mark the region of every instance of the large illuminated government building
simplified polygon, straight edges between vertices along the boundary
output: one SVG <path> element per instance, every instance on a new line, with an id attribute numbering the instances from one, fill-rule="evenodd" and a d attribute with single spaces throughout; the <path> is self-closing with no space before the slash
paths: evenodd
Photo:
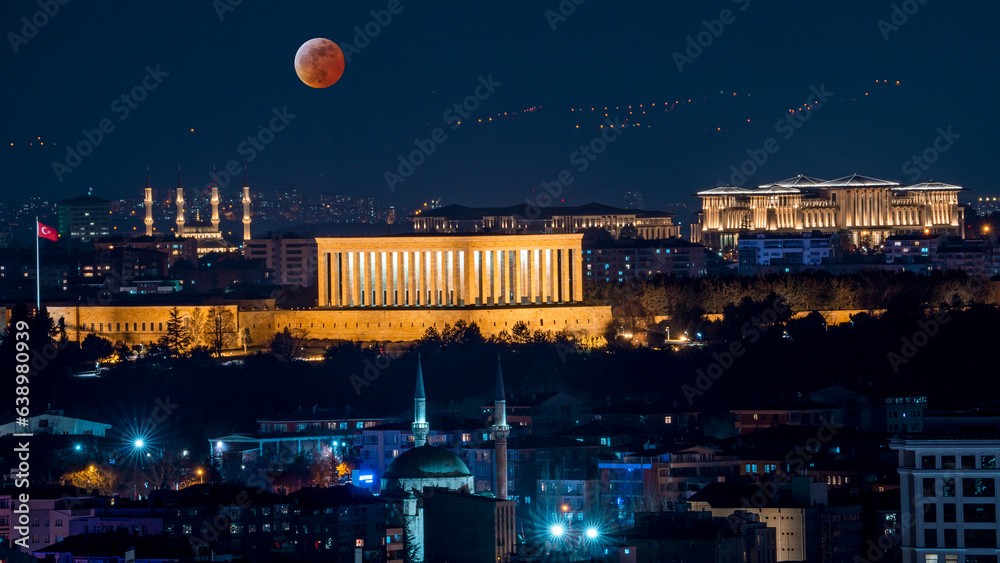
<path id="1" fill-rule="evenodd" d="M 788 233 L 819 231 L 825 233 L 839 233 L 856 246 L 869 245 L 876 246 L 892 235 L 919 232 L 951 236 L 964 236 L 964 208 L 958 204 L 958 194 L 965 188 L 938 182 L 928 182 L 906 186 L 895 182 L 856 175 L 827 181 L 802 175 L 755 188 L 721 187 L 697 192 L 703 203 L 698 222 L 692 224 L 691 240 L 718 250 L 736 248 L 740 232 L 757 231 Z"/>

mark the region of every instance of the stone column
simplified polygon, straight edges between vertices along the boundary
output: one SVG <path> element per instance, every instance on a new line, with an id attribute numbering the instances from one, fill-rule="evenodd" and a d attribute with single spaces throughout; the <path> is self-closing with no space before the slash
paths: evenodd
<path id="1" fill-rule="evenodd" d="M 465 250 L 455 251 L 455 267 L 454 274 L 456 277 L 455 292 L 457 297 L 455 301 L 455 305 L 462 305 L 466 304 L 469 298 L 467 280 L 468 273 L 467 268 L 468 254 Z"/>
<path id="2" fill-rule="evenodd" d="M 332 254 L 332 268 L 333 272 L 332 276 L 333 288 L 333 297 L 332 302 L 334 306 L 340 307 L 344 306 L 343 299 L 343 279 L 342 264 L 341 264 L 343 253 L 337 252 Z"/>
<path id="3" fill-rule="evenodd" d="M 319 253 L 319 261 L 318 292 L 317 306 L 324 307 L 330 305 L 330 300 L 328 292 L 331 285 L 330 262 L 330 253 Z"/>
<path id="4" fill-rule="evenodd" d="M 402 252 L 399 257 L 403 262 L 403 276 L 401 279 L 400 289 L 402 290 L 403 294 L 400 300 L 405 307 L 413 307 L 413 252 Z"/>
<path id="5" fill-rule="evenodd" d="M 419 260 L 419 252 L 410 251 L 408 253 L 410 261 L 409 279 L 410 297 L 409 302 L 411 306 L 418 306 L 421 302 L 419 298 L 420 285 L 419 275 L 420 271 L 418 266 Z"/>
<path id="6" fill-rule="evenodd" d="M 357 252 L 347 252 L 347 258 L 349 263 L 348 276 L 351 287 L 351 307 L 358 307 L 361 303 L 361 290 L 360 286 L 361 280 L 361 254 Z"/>
<path id="7" fill-rule="evenodd" d="M 491 292 L 492 298 L 492 304 L 495 306 L 502 304 L 503 300 L 502 251 L 493 250 L 491 253 L 491 266 L 492 288 Z"/>
<path id="8" fill-rule="evenodd" d="M 515 255 L 513 266 L 513 278 L 512 282 L 514 297 L 513 305 L 522 305 L 523 268 L 523 250 L 518 249 L 514 251 Z"/>
<path id="9" fill-rule="evenodd" d="M 539 259 L 540 265 L 539 272 L 540 288 L 539 295 L 543 305 L 548 303 L 548 300 L 551 295 L 551 274 L 550 249 L 541 249 Z"/>
<path id="10" fill-rule="evenodd" d="M 480 270 L 479 251 L 475 250 L 470 250 L 466 256 L 465 273 L 467 277 L 466 287 L 468 287 L 466 301 L 466 305 L 477 305 L 481 302 L 480 285 Z"/>
<path id="11" fill-rule="evenodd" d="M 572 282 L 573 286 L 573 301 L 578 302 L 583 301 L 583 259 L 581 251 L 575 248 L 571 250 L 571 255 L 573 278 Z"/>
<path id="12" fill-rule="evenodd" d="M 561 290 L 560 297 L 560 302 L 565 303 L 570 302 L 570 282 L 571 278 L 570 271 L 570 262 L 569 258 L 570 250 L 569 248 L 564 248 L 559 250 L 560 264 L 560 279 L 559 281 Z"/>
<path id="13" fill-rule="evenodd" d="M 527 294 L 529 303 L 533 305 L 536 304 L 538 292 L 538 253 L 537 249 L 528 249 L 527 254 L 527 279 L 528 289 Z"/>
<path id="14" fill-rule="evenodd" d="M 399 306 L 398 294 L 399 282 L 399 278 L 398 251 L 393 251 L 388 255 L 389 264 L 387 265 L 389 278 L 387 282 L 389 294 L 387 301 L 389 306 Z"/>
<path id="15" fill-rule="evenodd" d="M 425 284 L 424 295 L 426 296 L 425 301 L 425 305 L 432 306 L 436 305 L 436 251 L 428 251 L 424 253 Z"/>

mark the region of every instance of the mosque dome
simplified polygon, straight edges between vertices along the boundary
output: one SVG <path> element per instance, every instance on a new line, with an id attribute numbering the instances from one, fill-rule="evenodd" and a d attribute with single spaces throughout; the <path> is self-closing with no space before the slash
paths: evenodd
<path id="1" fill-rule="evenodd" d="M 398 456 L 389 466 L 384 476 L 387 479 L 416 479 L 462 477 L 470 477 L 471 473 L 467 466 L 458 456 L 443 448 L 428 445 L 424 445 L 407 451 Z"/>

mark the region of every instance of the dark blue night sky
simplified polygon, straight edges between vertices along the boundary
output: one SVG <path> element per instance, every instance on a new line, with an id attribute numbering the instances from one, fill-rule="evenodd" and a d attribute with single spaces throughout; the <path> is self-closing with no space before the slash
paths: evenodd
<path id="1" fill-rule="evenodd" d="M 92 188 L 96 196 L 139 197 L 148 164 L 155 188 L 173 187 L 180 164 L 186 185 L 206 184 L 210 167 L 249 161 L 253 187 L 267 192 L 292 183 L 311 196 L 323 192 L 373 195 L 390 203 L 410 205 L 434 196 L 465 205 L 514 205 L 567 169 L 575 180 L 561 192 L 568 205 L 596 201 L 619 205 L 626 190 L 641 189 L 650 208 L 689 201 L 691 193 L 729 181 L 733 171 L 772 138 L 780 145 L 745 183 L 755 185 L 803 173 L 827 179 L 858 173 L 904 182 L 937 180 L 966 186 L 975 195 L 995 194 L 998 64 L 998 4 L 967 0 L 798 2 L 712 0 L 703 2 L 564 0 L 575 12 L 556 22 L 559 0 L 461 2 L 401 0 L 401 11 L 364 47 L 352 53 L 342 80 L 328 89 L 315 90 L 299 82 L 292 64 L 297 47 L 312 37 L 326 37 L 346 48 L 386 2 L 269 2 L 225 0 L 68 2 L 52 17 L 25 42 L 13 36 L 42 9 L 37 1 L 9 0 L 0 4 L 0 27 L 6 35 L 0 59 L 3 80 L 0 128 L 0 188 L 6 201 L 34 195 L 60 200 Z M 383 175 L 438 127 L 448 135 L 405 182 L 390 190 Z M 583 171 L 572 154 L 600 135 L 605 113 L 631 125 Z M 67 147 L 79 144 L 104 118 L 115 128 L 60 181 L 51 163 L 66 163 Z M 474 93 L 481 76 L 501 83 L 455 131 L 445 120 L 445 111 Z M 262 151 L 241 150 L 241 142 L 268 126 L 275 108 L 295 115 Z M 149 67 L 167 74 L 125 115 L 120 96 L 141 85 Z M 813 88 L 833 93 L 793 128 L 775 126 L 812 97 Z M 704 44 L 679 72 L 674 52 L 684 53 L 700 36 Z M 922 168 L 906 163 L 936 144 L 935 162 Z"/>

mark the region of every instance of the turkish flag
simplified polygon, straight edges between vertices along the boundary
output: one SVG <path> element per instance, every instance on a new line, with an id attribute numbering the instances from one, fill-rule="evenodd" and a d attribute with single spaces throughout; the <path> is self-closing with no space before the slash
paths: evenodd
<path id="1" fill-rule="evenodd" d="M 38 235 L 39 237 L 54 241 L 58 241 L 58 233 L 52 228 L 41 223 L 42 222 L 37 222 Z"/>

